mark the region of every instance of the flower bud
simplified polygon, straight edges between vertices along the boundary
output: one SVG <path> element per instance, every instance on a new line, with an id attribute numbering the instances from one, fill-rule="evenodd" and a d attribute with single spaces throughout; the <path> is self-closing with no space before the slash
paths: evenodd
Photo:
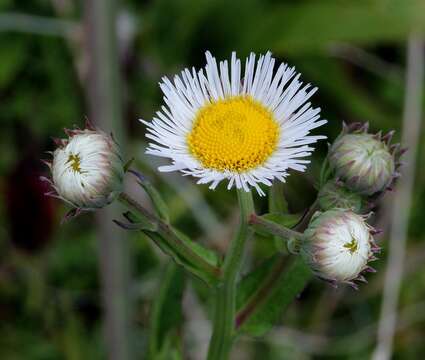
<path id="1" fill-rule="evenodd" d="M 389 148 L 386 140 L 391 137 L 392 133 L 389 133 L 386 138 L 381 138 L 380 134 L 374 135 L 364 132 L 356 132 L 354 133 L 346 133 L 339 136 L 330 149 L 329 154 L 329 162 L 331 167 L 335 172 L 337 177 L 341 178 L 345 183 L 348 188 L 361 194 L 370 196 L 378 192 L 384 191 L 392 182 L 395 176 L 395 159 Z"/>
<path id="2" fill-rule="evenodd" d="M 372 235 L 373 230 L 364 220 L 362 216 L 360 216 L 349 210 L 330 210 L 325 212 L 316 214 L 311 221 L 308 228 L 305 232 L 305 238 L 301 245 L 300 254 L 318 277 L 328 281 L 334 284 L 341 283 L 347 283 L 355 287 L 354 280 L 365 281 L 364 277 L 360 274 L 364 271 L 374 270 L 368 266 L 368 261 L 375 259 L 373 253 L 380 249 L 375 245 Z"/>
<path id="3" fill-rule="evenodd" d="M 321 188 L 318 194 L 318 201 L 319 205 L 322 210 L 339 209 L 344 209 L 351 210 L 356 213 L 360 211 L 362 207 L 362 200 L 361 196 L 356 193 L 349 191 L 343 184 L 339 184 L 333 181 L 329 181 Z"/>
<path id="4" fill-rule="evenodd" d="M 124 173 L 124 164 L 117 145 L 112 137 L 101 131 L 90 128 L 91 129 L 66 131 L 70 138 L 55 141 L 59 145 L 53 154 L 53 161 L 51 165 L 52 178 L 51 183 L 56 193 L 52 195 L 62 199 L 78 209 L 83 210 L 91 210 L 104 207 L 116 198 L 122 190 Z"/>

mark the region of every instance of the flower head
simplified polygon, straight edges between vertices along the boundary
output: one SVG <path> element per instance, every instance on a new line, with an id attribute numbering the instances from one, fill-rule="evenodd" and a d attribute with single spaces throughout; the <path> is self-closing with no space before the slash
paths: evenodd
<path id="1" fill-rule="evenodd" d="M 207 66 L 199 71 L 186 69 L 178 76 L 174 76 L 174 83 L 164 77 L 160 86 L 164 94 L 164 100 L 166 104 L 151 122 L 142 121 L 147 125 L 148 132 L 147 137 L 155 142 L 148 145 L 147 153 L 171 159 L 172 164 L 160 167 L 159 171 L 177 171 L 199 178 L 198 183 L 210 184 L 210 188 L 214 189 L 223 180 L 228 179 L 228 190 L 234 186 L 249 192 L 249 187 L 254 187 L 260 195 L 264 194 L 259 184 L 271 185 L 274 178 L 284 181 L 290 169 L 304 171 L 306 165 L 309 161 L 304 158 L 310 155 L 314 148 L 308 145 L 326 137 L 309 135 L 311 130 L 324 124 L 327 120 L 320 120 L 319 109 L 312 108 L 308 100 L 317 89 L 301 83 L 295 69 L 282 64 L 274 72 L 275 60 L 269 52 L 264 56 L 260 56 L 257 62 L 253 53 L 247 59 L 243 75 L 240 61 L 233 52 L 230 64 L 223 60 L 218 66 L 215 58 L 208 52 L 206 52 Z"/>
<path id="2" fill-rule="evenodd" d="M 84 210 L 91 210 L 103 207 L 113 201 L 122 190 L 124 171 L 124 165 L 117 145 L 112 137 L 101 131 L 90 128 L 82 130 L 67 130 L 68 139 L 57 140 L 58 147 L 53 154 L 53 161 L 49 164 L 53 178 L 49 181 L 55 191 L 49 194 L 55 196 L 65 201 L 77 209 Z"/>
<path id="3" fill-rule="evenodd" d="M 367 132 L 367 125 L 361 126 L 357 124 L 350 128 L 345 126 L 342 134 L 338 137 L 330 149 L 329 154 L 329 161 L 330 165 L 335 171 L 337 177 L 341 178 L 348 188 L 361 194 L 369 196 L 382 192 L 391 185 L 395 178 L 400 175 L 395 171 L 398 165 L 397 160 L 399 156 L 399 145 L 391 146 L 389 145 L 393 132 L 388 133 L 386 136 L 382 137 L 380 133 L 374 135 Z"/>
<path id="4" fill-rule="evenodd" d="M 340 210 L 338 209 L 316 214 L 311 221 L 308 228 L 305 233 L 305 239 L 301 245 L 300 253 L 316 275 L 321 278 L 336 284 L 341 282 L 350 284 L 355 287 L 354 280 L 365 280 L 361 274 L 364 271 L 374 271 L 368 265 L 368 261 L 375 259 L 373 253 L 380 250 L 374 242 L 373 237 L 374 230 L 364 221 L 363 217 L 348 210 Z"/>

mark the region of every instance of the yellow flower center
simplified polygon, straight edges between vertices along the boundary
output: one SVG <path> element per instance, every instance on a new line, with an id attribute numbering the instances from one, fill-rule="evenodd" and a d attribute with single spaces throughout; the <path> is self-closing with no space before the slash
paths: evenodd
<path id="1" fill-rule="evenodd" d="M 348 243 L 348 242 L 343 245 L 345 249 L 346 247 L 352 255 L 353 254 L 357 251 L 358 247 L 358 243 L 356 239 L 353 236 L 351 242 Z"/>
<path id="2" fill-rule="evenodd" d="M 79 154 L 70 154 L 67 161 L 70 165 L 69 165 L 71 169 L 75 172 L 81 173 L 81 160 Z"/>
<path id="3" fill-rule="evenodd" d="M 238 96 L 208 104 L 199 110 L 192 129 L 187 138 L 190 151 L 202 164 L 206 168 L 222 171 L 227 170 L 240 173 L 255 168 L 264 163 L 277 147 L 280 129 L 271 112 L 258 102 L 247 96 Z"/>

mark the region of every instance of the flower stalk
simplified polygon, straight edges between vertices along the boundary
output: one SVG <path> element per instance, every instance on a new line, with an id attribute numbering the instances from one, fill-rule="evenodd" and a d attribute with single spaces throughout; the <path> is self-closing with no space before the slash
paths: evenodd
<path id="1" fill-rule="evenodd" d="M 287 240 L 291 239 L 302 240 L 304 236 L 303 234 L 285 227 L 276 223 L 266 219 L 253 213 L 249 217 L 249 225 L 253 225 L 262 230 L 270 234 Z"/>
<path id="2" fill-rule="evenodd" d="M 216 286 L 213 332 L 208 354 L 208 360 L 224 360 L 228 358 L 234 336 L 235 328 L 236 289 L 236 281 L 241 266 L 244 247 L 247 239 L 254 233 L 249 225 L 249 217 L 254 211 L 253 202 L 251 192 L 246 192 L 242 190 L 237 191 L 240 210 L 240 220 L 238 229 L 232 241 L 223 265 L 223 274 L 222 281 Z"/>
<path id="3" fill-rule="evenodd" d="M 145 232 L 157 245 L 175 259 L 174 260 L 182 265 L 192 272 L 201 277 L 209 283 L 215 283 L 221 277 L 221 270 L 205 259 L 189 245 L 187 240 L 167 223 L 157 217 L 151 213 L 126 193 L 122 192 L 119 196 L 119 201 L 132 211 L 136 213 L 140 219 L 140 224 L 135 224 L 136 230 L 138 225 L 143 224 L 139 229 Z"/>

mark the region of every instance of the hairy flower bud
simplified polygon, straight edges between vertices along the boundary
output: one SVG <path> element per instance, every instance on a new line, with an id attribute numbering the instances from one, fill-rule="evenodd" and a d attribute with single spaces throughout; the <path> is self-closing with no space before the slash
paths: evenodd
<path id="1" fill-rule="evenodd" d="M 328 181 L 320 190 L 318 194 L 318 201 L 319 205 L 322 210 L 339 209 L 344 209 L 351 210 L 356 213 L 360 211 L 362 207 L 362 200 L 361 196 L 356 193 L 349 191 L 343 184 L 339 184 L 334 181 Z"/>
<path id="2" fill-rule="evenodd" d="M 56 141 L 58 147 L 53 154 L 53 161 L 50 165 L 52 175 L 51 184 L 56 192 L 49 194 L 62 199 L 77 209 L 82 210 L 91 210 L 103 207 L 112 202 L 122 190 L 124 173 L 124 164 L 117 145 L 112 137 L 101 131 L 91 128 L 86 129 L 66 131 L 70 138 Z"/>
<path id="3" fill-rule="evenodd" d="M 373 269 L 368 266 L 368 261 L 375 259 L 373 253 L 380 249 L 375 245 L 372 235 L 373 230 L 364 220 L 362 216 L 358 215 L 351 211 L 347 210 L 330 210 L 325 212 L 316 214 L 311 221 L 308 228 L 305 232 L 305 238 L 301 245 L 300 254 L 309 265 L 313 271 L 317 276 L 334 284 L 341 283 L 347 283 L 356 288 L 354 280 L 365 281 L 364 277 L 360 275 L 363 271 L 372 271 Z"/>
<path id="4" fill-rule="evenodd" d="M 395 170 L 396 166 L 394 156 L 391 152 L 386 140 L 391 137 L 392 133 L 387 134 L 387 139 L 382 138 L 380 134 L 373 135 L 361 130 L 361 132 L 345 133 L 339 136 L 331 147 L 329 153 L 329 164 L 339 178 L 343 180 L 348 188 L 361 194 L 369 196 L 386 189 L 392 182 L 396 175 Z"/>

